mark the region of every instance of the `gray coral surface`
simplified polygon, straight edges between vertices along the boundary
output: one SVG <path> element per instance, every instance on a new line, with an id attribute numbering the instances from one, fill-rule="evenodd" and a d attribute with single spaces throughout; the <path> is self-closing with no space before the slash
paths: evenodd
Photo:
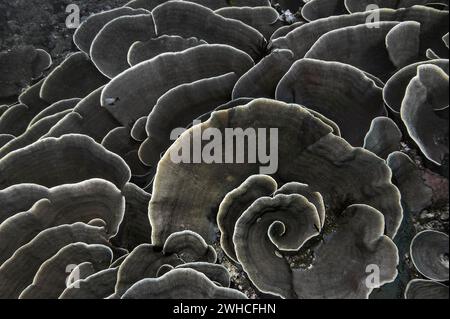
<path id="1" fill-rule="evenodd" d="M 366 299 L 370 298 L 449 299 L 448 218 L 449 128 L 448 1 L 328 0 L 124 0 L 84 1 L 49 0 L 27 13 L 25 1 L 0 3 L 0 299 Z M 65 20 L 79 9 L 79 24 L 70 29 Z M 50 23 L 38 31 L 33 23 Z"/>

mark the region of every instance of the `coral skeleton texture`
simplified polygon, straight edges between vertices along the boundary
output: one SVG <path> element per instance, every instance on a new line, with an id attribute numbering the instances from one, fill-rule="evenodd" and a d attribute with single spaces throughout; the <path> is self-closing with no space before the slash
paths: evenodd
<path id="1" fill-rule="evenodd" d="M 365 299 L 370 298 L 449 299 L 448 209 L 449 133 L 449 95 L 448 0 L 153 0 L 45 1 L 27 11 L 34 1 L 7 0 L 0 5 L 0 299 Z"/>

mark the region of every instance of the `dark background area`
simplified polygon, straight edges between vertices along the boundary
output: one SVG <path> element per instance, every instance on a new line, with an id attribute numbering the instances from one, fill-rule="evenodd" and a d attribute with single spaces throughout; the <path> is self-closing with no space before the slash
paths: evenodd
<path id="1" fill-rule="evenodd" d="M 65 24 L 67 16 L 66 9 L 69 4 L 75 4 L 79 6 L 81 15 L 81 22 L 91 14 L 121 6 L 130 1 L 128 0 L 0 0 L 0 51 L 8 50 L 14 47 L 25 45 L 31 45 L 45 50 L 51 54 L 57 64 L 69 53 L 77 50 L 73 43 L 72 38 L 75 29 L 68 29 Z"/>

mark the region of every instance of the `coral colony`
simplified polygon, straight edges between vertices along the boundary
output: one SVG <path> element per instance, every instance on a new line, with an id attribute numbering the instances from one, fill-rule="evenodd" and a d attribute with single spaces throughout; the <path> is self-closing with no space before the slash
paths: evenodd
<path id="1" fill-rule="evenodd" d="M 56 66 L 47 51 L 29 46 L 14 47 L 0 54 L 0 298 L 218 299 L 275 298 L 297 299 L 326 298 L 449 298 L 448 215 L 448 191 L 449 119 L 448 0 L 437 1 L 347 0 L 271 1 L 267 0 L 134 0 L 122 7 L 96 13 L 70 26 L 75 28 L 73 40 L 78 49 Z M 432 218 L 419 226 L 419 217 L 446 205 L 447 223 L 440 224 Z M 175 311 L 205 314 L 209 309 L 181 304 Z"/>

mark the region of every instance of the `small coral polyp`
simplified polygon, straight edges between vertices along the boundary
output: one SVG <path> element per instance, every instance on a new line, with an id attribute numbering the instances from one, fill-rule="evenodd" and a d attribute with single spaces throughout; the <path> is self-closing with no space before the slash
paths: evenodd
<path id="1" fill-rule="evenodd" d="M 0 53 L 0 298 L 43 299 L 237 299 L 268 297 L 292 299 L 359 299 L 397 295 L 410 299 L 448 298 L 448 223 L 436 230 L 408 227 L 429 209 L 438 209 L 443 199 L 435 200 L 448 180 L 449 127 L 448 1 L 333 0 L 297 0 L 134 0 L 121 7 L 101 11 L 84 18 L 73 36 L 74 50 L 58 65 L 52 65 L 52 57 L 42 47 L 15 47 Z M 426 179 L 432 173 L 444 181 L 435 184 Z M 434 220 L 425 226 L 441 225 L 443 220 Z"/>

